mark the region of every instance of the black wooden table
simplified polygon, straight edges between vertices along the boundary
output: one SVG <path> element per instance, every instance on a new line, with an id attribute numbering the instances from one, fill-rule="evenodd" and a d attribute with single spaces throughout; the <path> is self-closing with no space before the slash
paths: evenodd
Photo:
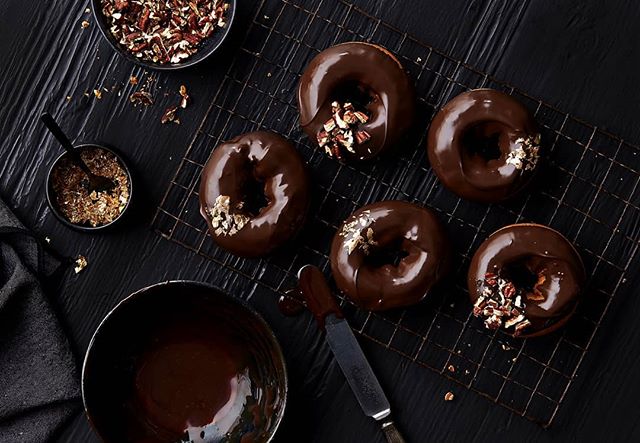
<path id="1" fill-rule="evenodd" d="M 636 332 L 640 301 L 636 296 L 635 262 L 640 220 L 636 158 L 640 127 L 636 124 L 640 100 L 640 7 L 630 1 L 436 1 L 241 0 L 232 38 L 222 52 L 202 66 L 175 73 L 147 72 L 118 58 L 98 33 L 85 1 L 6 0 L 0 3 L 0 194 L 30 228 L 50 239 L 52 247 L 68 257 L 82 254 L 88 258 L 89 266 L 80 274 L 69 273 L 55 300 L 80 362 L 95 327 L 110 308 L 133 290 L 166 279 L 195 279 L 213 283 L 242 298 L 248 298 L 272 326 L 284 347 L 291 380 L 290 403 L 277 441 L 370 442 L 383 440 L 378 427 L 362 413 L 309 316 L 282 318 L 274 303 L 290 277 L 286 271 L 308 256 L 300 252 L 279 254 L 275 262 L 236 261 L 201 244 L 199 228 L 190 225 L 190 193 L 200 165 L 219 138 L 226 137 L 230 131 L 263 125 L 291 136 L 299 143 L 320 185 L 320 211 L 339 211 L 328 195 L 343 198 L 345 193 L 331 189 L 344 171 L 312 152 L 294 129 L 296 116 L 289 106 L 296 77 L 289 74 L 305 61 L 302 51 L 333 41 L 361 38 L 397 46 L 412 74 L 423 82 L 417 87 L 425 108 L 436 109 L 445 99 L 464 87 L 495 86 L 520 96 L 547 123 L 554 139 L 553 165 L 558 182 L 544 184 L 522 205 L 495 208 L 462 207 L 487 213 L 504 211 L 504 220 L 550 220 L 571 227 L 569 216 L 559 212 L 576 207 L 583 214 L 577 234 L 586 254 L 596 255 L 594 275 L 609 275 L 601 269 L 611 267 L 610 288 L 606 281 L 593 285 L 608 298 L 597 319 L 594 338 L 579 361 L 550 361 L 552 374 L 569 366 L 577 370 L 546 410 L 535 411 L 531 404 L 519 405 L 516 393 L 487 393 L 473 372 L 473 381 L 447 374 L 446 367 L 402 353 L 393 341 L 402 333 L 430 331 L 397 326 L 419 314 L 427 324 L 439 328 L 443 324 L 429 317 L 431 304 L 378 320 L 349 309 L 350 321 L 361 326 L 361 343 L 386 390 L 398 423 L 410 441 L 638 441 L 640 335 Z M 135 213 L 124 229 L 91 236 L 67 230 L 48 211 L 44 196 L 44 175 L 59 149 L 36 119 L 44 109 L 57 116 L 76 141 L 99 141 L 115 147 L 126 155 L 135 171 Z M 446 209 L 451 198 L 429 175 L 386 176 L 381 165 L 346 171 L 347 179 L 379 179 L 378 193 L 369 196 L 415 199 L 437 207 L 457 233 L 455 225 L 474 216 L 460 214 L 459 206 Z M 130 76 L 153 79 L 156 103 L 148 108 L 134 108 L 127 99 L 135 87 L 129 84 Z M 177 101 L 179 85 L 186 84 L 194 102 L 181 116 L 182 125 L 160 125 L 163 110 Z M 58 440 L 72 442 L 97 441 L 81 411 Z M 440 305 L 438 315 L 474 334 L 474 328 Z M 401 166 L 416 166 L 418 155 L 408 148 L 401 157 Z M 454 360 L 460 342 L 435 348 L 447 351 L 445 364 Z M 579 196 L 570 196 L 574 181 L 589 184 Z M 535 398 L 546 382 L 541 378 L 527 391 Z M 547 429 L 518 415 L 533 415 L 545 424 L 553 421 Z M 503 389 L 525 387 L 511 383 L 513 360 Z M 555 213 L 546 214 L 545 198 L 555 203 Z M 588 231 L 594 217 L 604 231 Z M 392 326 L 392 338 L 381 340 L 385 327 Z M 417 197 L 424 182 L 429 182 L 429 193 Z M 443 402 L 447 390 L 455 394 L 455 401 Z M 499 337 L 490 338 L 497 345 L 511 346 Z M 261 117 L 236 119 L 261 110 Z M 349 197 L 354 205 L 369 197 Z M 469 359 L 456 362 L 459 373 Z M 240 97 L 251 102 L 243 112 Z M 95 97 L 94 89 L 102 90 L 102 99 Z M 604 161 L 606 174 L 598 175 Z"/>

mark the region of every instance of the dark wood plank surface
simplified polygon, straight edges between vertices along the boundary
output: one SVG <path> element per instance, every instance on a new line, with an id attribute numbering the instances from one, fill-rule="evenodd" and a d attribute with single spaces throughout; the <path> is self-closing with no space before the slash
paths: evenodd
<path id="1" fill-rule="evenodd" d="M 80 253 L 89 259 L 89 267 L 79 275 L 69 273 L 56 299 L 80 362 L 95 326 L 112 306 L 133 290 L 161 280 L 185 278 L 214 282 L 224 288 L 253 294 L 251 301 L 274 328 L 285 350 L 292 382 L 290 404 L 277 441 L 360 442 L 383 441 L 378 427 L 363 415 L 324 343 L 308 316 L 284 320 L 277 311 L 273 299 L 263 295 L 235 274 L 162 239 L 149 229 L 150 221 L 228 66 L 231 53 L 259 2 L 254 0 L 241 2 L 232 40 L 224 51 L 203 66 L 175 73 L 150 73 L 121 60 L 102 39 L 84 1 L 6 0 L 0 3 L 0 194 L 28 226 L 51 239 L 51 247 L 70 257 Z M 636 144 L 640 142 L 640 128 L 636 123 L 640 94 L 637 83 L 640 73 L 638 34 L 640 30 L 640 7 L 630 1 L 531 0 L 519 2 L 504 1 L 428 0 L 424 1 L 360 0 L 355 4 L 442 50 L 602 128 L 607 129 Z M 390 398 L 399 425 L 411 442 L 436 441 L 638 441 L 637 405 L 640 337 L 635 328 L 640 302 L 632 285 L 608 314 L 590 358 L 580 372 L 580 389 L 573 390 L 551 429 L 545 430 L 462 388 L 367 341 L 361 343 Z M 120 149 L 136 170 L 137 212 L 126 229 L 90 236 L 70 231 L 58 223 L 46 207 L 43 188 L 47 169 L 60 150 L 36 120 L 45 108 L 59 117 L 65 129 L 79 141 L 100 141 Z M 130 75 L 155 78 L 157 104 L 145 109 L 134 109 L 128 101 Z M 178 127 L 159 124 L 163 110 L 175 100 L 179 84 L 187 84 L 194 100 Z M 65 442 L 97 441 L 81 412 L 58 439 Z M 441 398 L 448 389 L 456 393 L 456 401 L 445 403 Z M 94 88 L 107 88 L 100 101 L 92 93 Z M 87 18 L 91 24 L 86 30 L 79 23 Z"/>

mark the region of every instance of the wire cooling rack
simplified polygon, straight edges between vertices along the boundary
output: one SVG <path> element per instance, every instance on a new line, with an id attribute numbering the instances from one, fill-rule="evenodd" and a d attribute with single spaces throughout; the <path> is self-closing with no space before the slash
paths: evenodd
<path id="1" fill-rule="evenodd" d="M 384 199 L 401 199 L 433 207 L 447 225 L 457 254 L 457 268 L 448 284 L 428 295 L 426 303 L 408 309 L 380 314 L 364 312 L 343 299 L 343 307 L 352 327 L 362 336 L 481 395 L 502 406 L 545 427 L 552 423 L 610 306 L 636 256 L 640 226 L 638 147 L 577 119 L 419 41 L 343 0 L 263 1 L 199 129 L 188 148 L 154 219 L 154 226 L 163 237 L 240 274 L 276 296 L 295 285 L 295 273 L 302 264 L 313 263 L 328 271 L 328 246 L 337 227 L 356 207 Z M 340 42 L 354 40 L 379 43 L 395 53 L 414 79 L 419 100 L 419 122 L 424 122 L 397 156 L 365 165 L 341 165 L 313 147 L 299 129 L 295 90 L 302 70 L 320 50 Z M 265 260 L 239 259 L 216 247 L 207 234 L 205 222 L 199 216 L 197 192 L 200 172 L 214 146 L 239 134 L 256 129 L 268 129 L 291 139 L 309 164 L 315 187 L 314 211 L 296 244 Z M 464 285 L 469 258 L 487 236 L 500 227 L 525 220 L 549 225 L 567 236 L 578 248 L 591 275 L 587 295 L 570 323 L 558 333 L 543 338 L 516 340 L 499 331 L 489 331 L 473 316 Z M 427 123 L 444 103 L 463 91 L 481 86 L 507 91 L 531 109 L 542 128 L 542 139 L 549 155 L 536 189 L 513 203 L 501 205 L 481 205 L 462 200 L 443 189 L 428 166 L 425 147 Z"/>

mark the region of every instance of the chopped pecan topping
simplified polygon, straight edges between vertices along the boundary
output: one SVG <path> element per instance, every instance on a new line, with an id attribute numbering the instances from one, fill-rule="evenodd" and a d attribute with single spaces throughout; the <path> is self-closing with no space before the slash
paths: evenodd
<path id="1" fill-rule="evenodd" d="M 325 123 L 317 135 L 317 141 L 320 147 L 325 149 L 325 151 L 330 157 L 343 158 L 343 154 L 342 150 L 345 149 L 352 154 L 356 154 L 355 146 L 364 144 L 371 138 L 370 134 L 363 130 L 357 128 L 362 124 L 368 122 L 369 118 L 364 112 L 356 111 L 354 107 L 350 102 L 343 105 L 338 102 L 332 102 L 332 118 Z"/>
<path id="2" fill-rule="evenodd" d="M 538 273 L 538 278 L 535 284 L 532 289 L 532 291 L 526 294 L 527 300 L 536 301 L 541 301 L 545 300 L 544 294 L 540 291 L 540 287 L 543 285 L 546 280 L 546 276 L 544 274 L 544 270 Z"/>
<path id="3" fill-rule="evenodd" d="M 229 4 L 222 0 L 101 0 L 102 11 L 107 19 L 110 31 L 119 44 L 138 58 L 160 64 L 179 63 L 188 58 L 198 51 L 200 42 L 213 34 L 217 28 L 225 28 Z"/>
<path id="4" fill-rule="evenodd" d="M 515 142 L 518 146 L 517 148 L 509 153 L 506 159 L 506 164 L 512 164 L 517 169 L 526 171 L 533 170 L 536 166 L 539 159 L 540 144 L 541 138 L 541 134 L 535 134 L 537 135 L 517 138 Z"/>
<path id="5" fill-rule="evenodd" d="M 377 242 L 373 239 L 374 232 L 371 226 L 373 220 L 371 219 L 369 210 L 364 210 L 359 217 L 344 225 L 339 235 L 344 238 L 344 246 L 348 254 L 350 254 L 359 247 L 365 254 L 369 254 L 371 247 L 377 245 Z"/>
<path id="6" fill-rule="evenodd" d="M 250 220 L 250 218 L 239 212 L 244 206 L 243 201 L 232 206 L 229 196 L 221 195 L 216 198 L 214 206 L 205 209 L 211 219 L 211 224 L 215 235 L 222 236 L 229 236 L 234 235 L 244 227 Z"/>
<path id="7" fill-rule="evenodd" d="M 484 323 L 486 328 L 493 330 L 503 327 L 507 329 L 513 328 L 513 335 L 519 335 L 531 324 L 525 315 L 526 304 L 522 301 L 524 297 L 530 300 L 544 300 L 544 295 L 537 289 L 546 279 L 542 270 L 538 275 L 537 281 L 533 288 L 533 293 L 527 293 L 523 290 L 516 287 L 513 282 L 506 279 L 495 273 L 490 272 L 485 274 L 484 279 L 478 281 L 478 287 L 480 294 L 473 307 L 473 316 L 484 318 Z M 531 298 L 532 294 L 536 298 Z"/>

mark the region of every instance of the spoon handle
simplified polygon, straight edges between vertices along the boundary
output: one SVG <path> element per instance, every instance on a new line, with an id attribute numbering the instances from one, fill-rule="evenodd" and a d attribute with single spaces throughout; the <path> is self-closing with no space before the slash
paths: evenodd
<path id="1" fill-rule="evenodd" d="M 41 120 L 75 162 L 83 171 L 89 175 L 93 175 L 82 159 L 78 151 L 74 148 L 72 143 L 50 114 L 45 112 L 41 116 Z"/>

